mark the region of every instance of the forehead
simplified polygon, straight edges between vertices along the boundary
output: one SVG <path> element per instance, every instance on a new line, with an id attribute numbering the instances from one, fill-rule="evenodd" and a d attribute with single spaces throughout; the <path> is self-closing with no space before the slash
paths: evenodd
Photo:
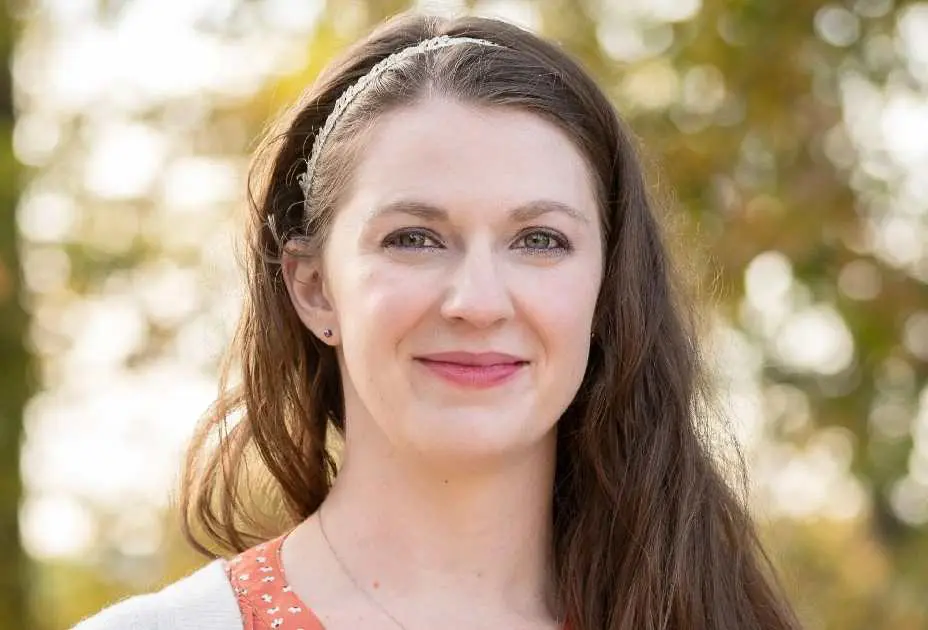
<path id="1" fill-rule="evenodd" d="M 415 199 L 449 208 L 514 207 L 540 199 L 566 204 L 586 214 L 592 222 L 597 216 L 596 190 L 592 173 L 581 151 L 561 128 L 538 115 L 512 107 L 472 105 L 448 99 L 430 98 L 418 103 L 386 113 L 371 126 L 359 155 L 346 201 L 346 207 L 360 206 L 364 209 L 404 199 Z"/>

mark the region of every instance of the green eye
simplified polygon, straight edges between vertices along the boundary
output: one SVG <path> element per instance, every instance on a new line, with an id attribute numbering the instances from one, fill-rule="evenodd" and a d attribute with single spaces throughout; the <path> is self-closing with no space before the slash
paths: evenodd
<path id="1" fill-rule="evenodd" d="M 430 249 L 442 247 L 439 242 L 432 236 L 428 233 L 421 230 L 407 230 L 392 234 L 384 240 L 384 247 L 404 249 Z"/>
<path id="2" fill-rule="evenodd" d="M 525 243 L 527 247 L 538 249 L 549 249 L 557 246 L 557 244 L 551 235 L 538 232 L 539 233 L 534 233 L 525 237 Z"/>
<path id="3" fill-rule="evenodd" d="M 519 239 L 519 248 L 526 250 L 532 253 L 555 254 L 565 252 L 569 250 L 569 245 L 564 237 L 552 232 L 536 230 L 525 235 Z"/>

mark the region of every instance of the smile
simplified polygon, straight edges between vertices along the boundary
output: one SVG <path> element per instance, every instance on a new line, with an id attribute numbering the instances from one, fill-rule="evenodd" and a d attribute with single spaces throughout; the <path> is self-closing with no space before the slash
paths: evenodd
<path id="1" fill-rule="evenodd" d="M 431 374 L 457 386 L 475 389 L 484 389 L 499 386 L 511 380 L 529 363 L 515 357 L 489 357 L 485 355 L 474 355 L 470 357 L 453 360 L 436 355 L 432 357 L 419 357 L 415 360 L 429 370 Z"/>

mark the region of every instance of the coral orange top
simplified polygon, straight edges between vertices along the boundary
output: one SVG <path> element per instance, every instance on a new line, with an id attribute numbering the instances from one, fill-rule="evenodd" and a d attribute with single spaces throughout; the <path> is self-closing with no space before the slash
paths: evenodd
<path id="1" fill-rule="evenodd" d="M 227 574 L 237 598 L 243 621 L 244 630 L 324 630 L 321 621 L 293 592 L 286 580 L 281 561 L 281 548 L 287 533 L 276 538 L 246 550 L 225 563 Z M 564 623 L 564 630 L 570 630 L 570 623 Z"/>
<path id="2" fill-rule="evenodd" d="M 226 563 L 226 571 L 237 598 L 242 615 L 244 630 L 324 630 L 323 625 L 311 610 L 305 606 L 287 584 L 280 557 L 280 550 L 286 534 L 246 550 Z"/>

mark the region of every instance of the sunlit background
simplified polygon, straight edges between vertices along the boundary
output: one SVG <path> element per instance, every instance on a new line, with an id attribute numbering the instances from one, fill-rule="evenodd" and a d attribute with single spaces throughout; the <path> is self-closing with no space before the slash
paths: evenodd
<path id="1" fill-rule="evenodd" d="M 0 578 L 14 590 L 0 600 L 0 628 L 59 629 L 127 594 L 157 588 L 202 562 L 183 546 L 170 508 L 180 457 L 197 418 L 216 395 L 216 367 L 235 321 L 241 290 L 235 238 L 250 148 L 265 122 L 292 100 L 328 59 L 382 18 L 410 6 L 442 14 L 471 13 L 504 17 L 558 40 L 596 74 L 640 138 L 655 184 L 681 239 L 682 258 L 702 277 L 723 409 L 741 443 L 752 474 L 752 503 L 788 590 L 809 628 L 909 630 L 928 627 L 928 3 L 889 0 L 560 0 L 418 3 L 366 0 L 19 0 L 2 17 L 13 87 L 6 108 L 18 173 L 2 182 L 7 203 L 0 214 L 0 339 L 22 341 L 33 359 L 10 350 L 0 361 L 4 435 L 20 435 L 21 494 L 8 492 L 2 507 L 18 525 L 26 564 L 17 561 L 15 539 Z M 14 440 L 0 457 L 16 461 Z"/>

